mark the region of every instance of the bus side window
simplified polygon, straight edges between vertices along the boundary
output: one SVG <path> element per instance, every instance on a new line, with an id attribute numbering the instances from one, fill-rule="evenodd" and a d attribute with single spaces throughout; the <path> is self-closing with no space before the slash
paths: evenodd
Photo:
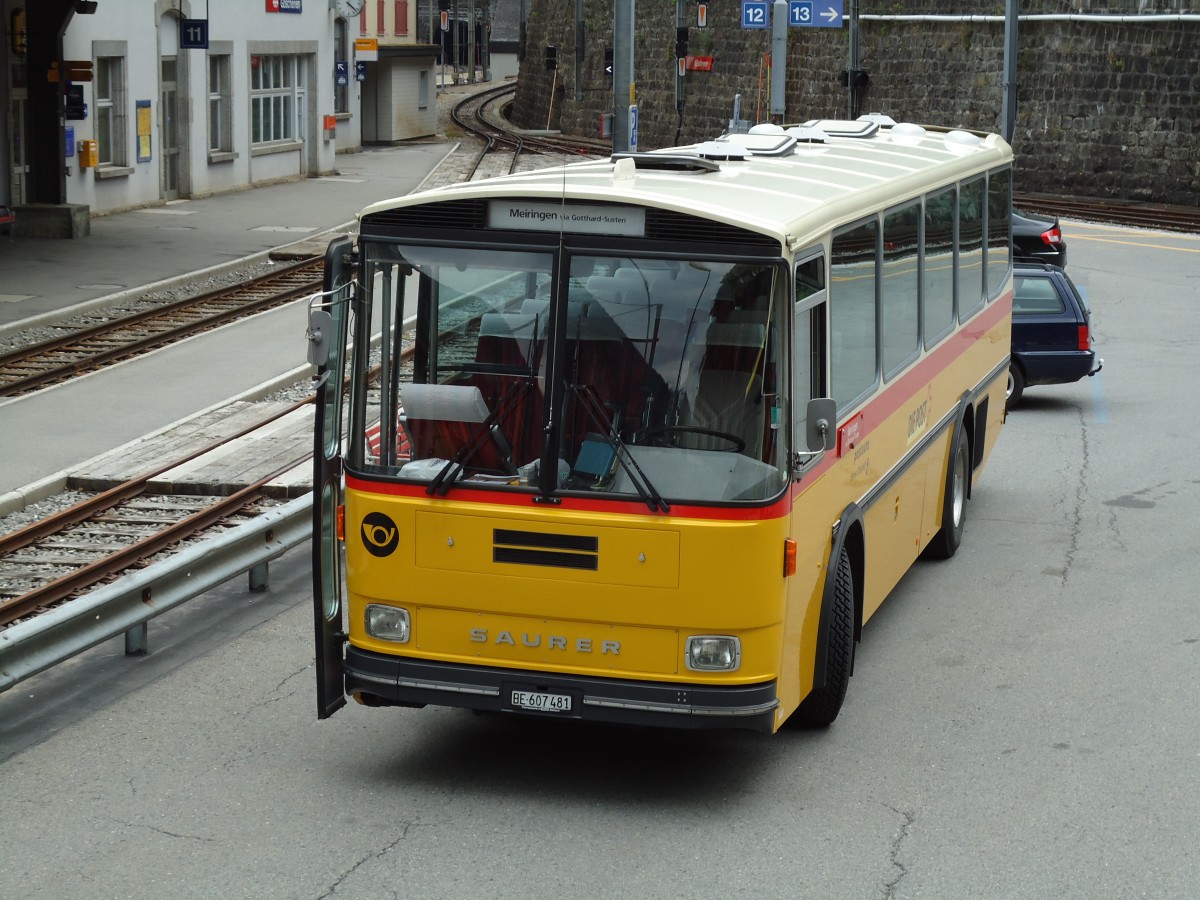
<path id="1" fill-rule="evenodd" d="M 825 256 L 817 255 L 796 265 L 794 324 L 794 351 L 792 400 L 798 415 L 809 399 L 828 396 L 826 372 L 826 329 Z"/>

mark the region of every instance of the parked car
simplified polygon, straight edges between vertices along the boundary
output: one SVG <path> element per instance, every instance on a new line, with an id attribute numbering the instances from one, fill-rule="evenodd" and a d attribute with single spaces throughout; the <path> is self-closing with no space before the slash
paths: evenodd
<path id="1" fill-rule="evenodd" d="M 1014 257 L 1019 260 L 1034 260 L 1052 264 L 1062 268 L 1066 268 L 1067 254 L 1066 243 L 1061 231 L 1058 218 L 1018 210 L 1014 208 L 1012 212 L 1012 240 Z"/>
<path id="2" fill-rule="evenodd" d="M 1018 404 L 1027 386 L 1070 383 L 1099 372 L 1104 362 L 1096 354 L 1090 328 L 1090 311 L 1076 286 L 1060 267 L 1042 263 L 1017 262 L 1014 267 L 1014 290 L 1012 332 L 1012 347 L 1006 404 L 1010 409 Z"/>

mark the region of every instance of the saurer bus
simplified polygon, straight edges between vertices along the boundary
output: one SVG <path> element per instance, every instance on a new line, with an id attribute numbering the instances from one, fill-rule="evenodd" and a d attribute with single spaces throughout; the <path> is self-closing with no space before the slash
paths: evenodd
<path id="1" fill-rule="evenodd" d="M 440 706 L 565 719 L 689 728 L 736 727 L 773 732 L 786 721 L 827 726 L 841 710 L 862 628 L 919 556 L 950 558 L 962 540 L 968 500 L 1004 421 L 1011 320 L 1011 149 L 999 136 L 871 118 L 816 121 L 788 128 L 771 124 L 687 146 L 635 153 L 441 188 L 371 205 L 360 214 L 358 242 L 339 237 L 327 249 L 325 291 L 311 309 L 310 356 L 319 367 L 313 557 L 319 717 L 329 717 L 351 697 L 366 706 Z"/>

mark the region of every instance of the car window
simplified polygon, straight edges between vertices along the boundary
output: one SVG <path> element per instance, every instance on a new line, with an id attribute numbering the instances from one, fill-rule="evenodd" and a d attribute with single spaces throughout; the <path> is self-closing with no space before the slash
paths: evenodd
<path id="1" fill-rule="evenodd" d="M 1014 314 L 1043 314 L 1063 312 L 1065 308 L 1062 301 L 1049 278 L 1034 276 L 1019 276 L 1015 277 L 1013 309 Z"/>

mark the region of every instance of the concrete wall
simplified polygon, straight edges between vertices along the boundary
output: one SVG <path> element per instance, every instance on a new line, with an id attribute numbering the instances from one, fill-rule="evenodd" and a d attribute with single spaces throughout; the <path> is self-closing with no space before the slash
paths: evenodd
<path id="1" fill-rule="evenodd" d="M 1176 0 L 1022 0 L 1020 14 L 1103 14 L 1144 17 L 1133 21 L 1022 21 L 1019 29 L 1018 114 L 1014 145 L 1017 157 L 1016 187 L 1019 191 L 1138 200 L 1200 206 L 1200 130 L 1194 125 L 1200 86 L 1200 22 L 1178 20 L 1178 13 L 1200 13 L 1200 5 Z M 1004 2 L 972 0 L 861 0 L 860 7 L 860 24 L 859 63 L 871 73 L 862 111 L 882 111 L 902 120 L 998 131 L 1002 94 Z M 768 118 L 770 32 L 741 28 L 741 3 L 708 2 L 708 29 L 696 28 L 696 2 L 685 3 L 692 55 L 714 56 L 714 71 L 687 73 L 682 123 L 676 107 L 674 49 L 676 4 L 667 0 L 638 0 L 636 7 L 635 71 L 639 108 L 640 150 L 714 137 L 727 126 L 735 94 L 741 94 L 744 119 Z M 582 100 L 576 101 L 574 11 L 560 0 L 530 0 L 527 54 L 512 115 L 519 126 L 544 128 L 554 92 L 552 124 L 569 133 L 596 135 L 599 114 L 612 111 L 611 85 L 602 72 L 604 46 L 612 46 L 613 0 L 585 0 Z M 789 30 L 785 107 L 787 121 L 847 116 L 847 95 L 839 80 L 848 59 L 848 30 L 814 28 Z M 900 21 L 897 14 L 997 16 L 1001 21 Z M 557 79 L 543 68 L 543 47 L 558 46 Z M 1176 15 L 1174 21 L 1152 21 L 1146 15 Z"/>

